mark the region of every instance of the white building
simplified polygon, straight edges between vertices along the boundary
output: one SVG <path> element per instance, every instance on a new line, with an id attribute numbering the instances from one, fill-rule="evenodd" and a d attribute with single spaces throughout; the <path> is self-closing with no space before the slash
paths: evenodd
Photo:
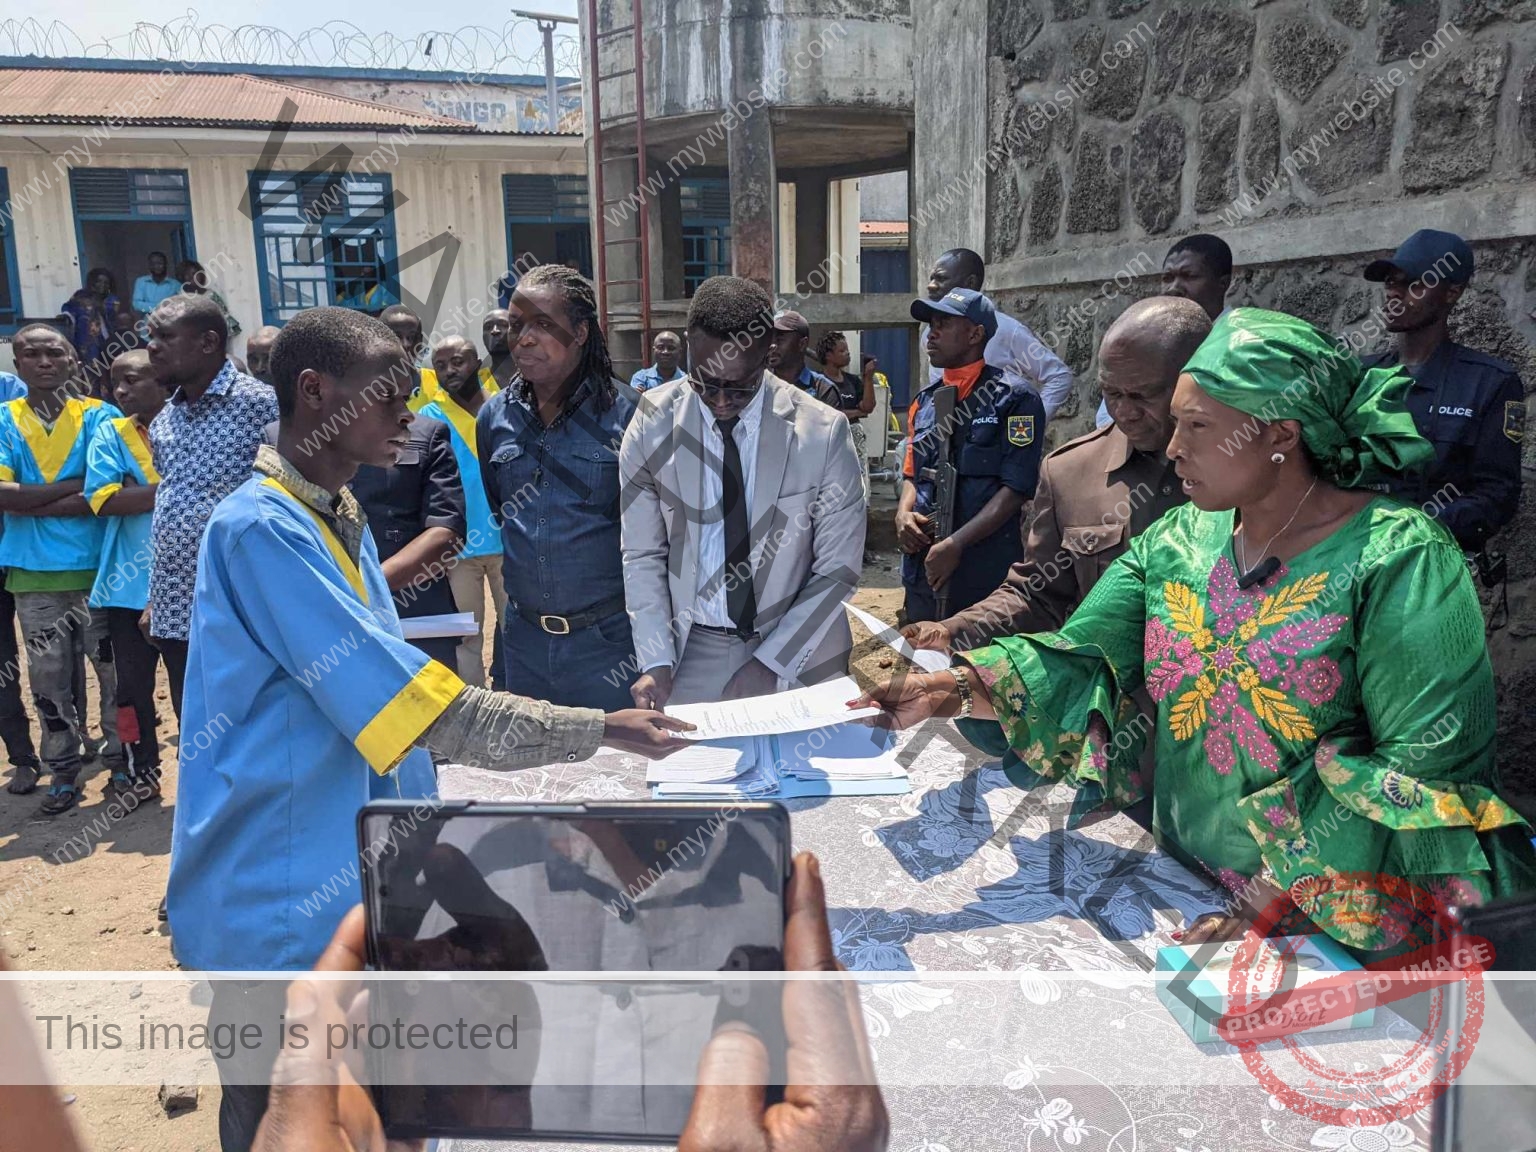
<path id="1" fill-rule="evenodd" d="M 495 306 L 495 284 L 519 256 L 575 263 L 590 272 L 590 239 L 578 91 L 562 92 L 561 133 L 547 132 L 542 78 L 192 64 L 8 59 L 0 63 L 0 367 L 11 360 L 5 338 L 22 320 L 52 318 L 95 266 L 111 270 L 124 305 L 152 250 L 199 260 L 245 333 L 316 304 L 341 304 L 375 311 L 400 299 L 436 322 L 437 332 L 466 331 L 477 338 L 485 309 Z"/>

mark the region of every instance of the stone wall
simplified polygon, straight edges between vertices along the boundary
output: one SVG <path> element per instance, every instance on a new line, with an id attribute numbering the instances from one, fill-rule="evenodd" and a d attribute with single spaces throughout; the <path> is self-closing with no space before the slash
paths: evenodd
<path id="1" fill-rule="evenodd" d="M 1458 339 L 1518 364 L 1529 391 L 1536 377 L 1536 0 L 1237 0 L 1173 3 L 1139 0 L 988 0 L 986 235 L 990 289 L 1003 305 L 1050 339 L 1078 375 L 1077 393 L 1050 430 L 1057 444 L 1089 428 L 1098 400 L 1093 359 L 1103 330 L 1130 301 L 1157 290 L 1156 271 L 1174 238 L 1206 230 L 1227 238 L 1239 264 L 1230 301 L 1290 311 L 1340 334 L 1371 328 L 1381 292 L 1359 276 L 1366 262 L 1421 226 L 1449 228 L 1474 240 L 1478 276 L 1454 317 Z M 1536 440 L 1527 440 L 1525 497 L 1515 525 L 1494 544 L 1511 556 L 1513 621 L 1492 638 L 1502 711 L 1501 761 L 1536 791 Z M 913 227 L 920 261 L 942 245 L 942 230 Z"/>
<path id="2" fill-rule="evenodd" d="M 986 246 L 994 287 L 1026 289 L 1050 282 L 1050 293 L 1031 293 L 1037 328 L 1062 334 L 1076 367 L 1087 369 L 1102 328 L 1146 283 L 1121 296 L 1101 293 L 1101 281 L 1156 269 L 1172 240 L 1193 231 L 1213 231 L 1229 239 L 1240 267 L 1233 300 L 1287 309 L 1337 330 L 1361 320 L 1376 299 L 1357 276 L 1368 257 L 1420 226 L 1455 227 L 1480 243 L 1478 290 L 1462 309 L 1470 342 L 1520 363 L 1529 381 L 1536 381 L 1530 314 L 1536 275 L 1526 244 L 1532 229 L 1498 204 L 1500 191 L 1523 196 L 1536 169 L 1536 2 L 1529 0 L 1210 0 L 1204 3 L 1160 3 L 1147 0 L 990 0 L 988 36 L 988 140 L 995 152 L 987 177 Z M 1087 427 L 1092 388 L 1087 384 L 1065 432 Z M 1087 324 L 1072 304 L 1090 295 L 1098 299 Z M 1362 209 L 1375 205 L 1369 227 L 1361 228 Z"/>

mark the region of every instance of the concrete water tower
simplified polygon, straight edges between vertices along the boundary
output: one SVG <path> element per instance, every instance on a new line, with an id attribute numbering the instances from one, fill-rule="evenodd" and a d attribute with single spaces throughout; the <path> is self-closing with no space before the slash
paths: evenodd
<path id="1" fill-rule="evenodd" d="M 904 298 L 859 296 L 857 198 L 852 179 L 909 168 L 913 122 L 911 0 L 589 0 L 582 6 L 586 115 L 595 270 L 604 280 L 609 336 L 620 371 L 641 362 L 647 332 L 681 325 L 691 290 L 707 274 L 725 271 L 755 279 L 792 302 L 814 324 L 854 329 L 909 322 Z"/>

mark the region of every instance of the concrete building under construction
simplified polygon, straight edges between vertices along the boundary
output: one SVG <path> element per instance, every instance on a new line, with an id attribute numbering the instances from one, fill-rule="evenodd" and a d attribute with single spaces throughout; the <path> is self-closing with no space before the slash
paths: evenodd
<path id="1" fill-rule="evenodd" d="M 859 178 L 909 171 L 913 125 L 911 6 L 909 0 L 789 3 L 782 0 L 590 0 L 582 6 L 589 177 L 594 223 L 594 258 L 610 340 L 621 371 L 642 360 L 647 333 L 681 324 L 693 288 L 707 276 L 728 272 L 761 281 L 816 326 L 850 330 L 893 327 L 909 340 L 908 283 L 891 292 L 861 293 Z"/>

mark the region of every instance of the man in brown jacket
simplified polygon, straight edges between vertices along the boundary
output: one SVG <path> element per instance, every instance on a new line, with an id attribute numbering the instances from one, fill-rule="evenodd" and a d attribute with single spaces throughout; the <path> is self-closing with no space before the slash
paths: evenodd
<path id="1" fill-rule="evenodd" d="M 1211 320 L 1195 301 L 1155 296 L 1132 305 L 1107 329 L 1099 353 L 1099 384 L 1115 422 L 1072 441 L 1048 455 L 1042 464 L 1024 558 L 1012 567 L 1004 584 L 983 601 L 943 622 L 910 624 L 902 633 L 919 648 L 959 652 L 983 646 L 998 636 L 1057 630 L 1131 540 L 1165 512 L 1186 501 L 1181 484 L 1164 452 L 1172 433 L 1171 396 L 1180 371 L 1211 330 Z"/>

